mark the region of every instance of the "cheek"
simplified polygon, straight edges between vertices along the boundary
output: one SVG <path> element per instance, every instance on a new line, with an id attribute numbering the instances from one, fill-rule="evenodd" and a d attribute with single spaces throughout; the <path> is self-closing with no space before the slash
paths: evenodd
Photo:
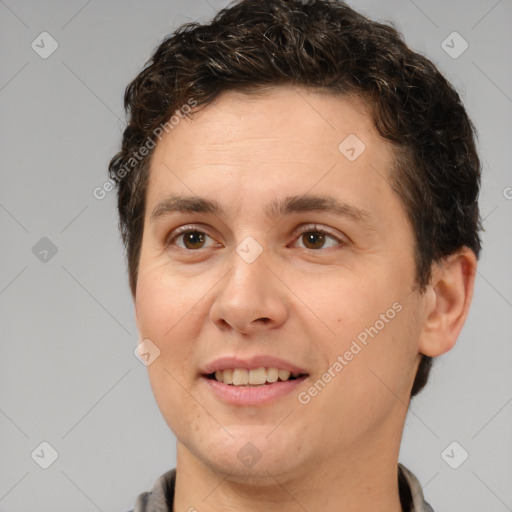
<path id="1" fill-rule="evenodd" d="M 137 325 L 140 339 L 149 339 L 160 349 L 160 355 L 151 365 L 147 367 L 149 375 L 157 389 L 162 386 L 161 380 L 173 385 L 171 375 L 175 377 L 184 385 L 188 386 L 190 380 L 194 374 L 193 367 L 197 352 L 194 340 L 198 339 L 197 333 L 203 323 L 200 319 L 202 306 L 200 290 L 174 279 L 171 285 L 170 279 L 159 273 L 151 275 L 147 272 L 140 276 L 137 289 L 136 302 Z"/>
<path id="2" fill-rule="evenodd" d="M 363 342 L 375 333 L 375 325 L 379 334 L 388 329 L 389 325 L 394 322 L 399 315 L 393 305 L 401 302 L 403 294 L 400 289 L 392 284 L 391 280 L 385 281 L 374 272 L 368 271 L 363 279 L 359 274 L 344 271 L 335 274 L 331 273 L 315 279 L 310 277 L 292 280 L 295 284 L 301 282 L 300 296 L 304 303 L 303 308 L 311 319 L 308 323 L 310 328 L 323 330 L 328 335 L 322 339 L 330 340 L 329 346 L 338 354 L 350 347 L 350 342 L 358 337 Z M 384 314 L 384 321 L 380 318 Z"/>
<path id="3" fill-rule="evenodd" d="M 350 399 L 354 405 L 353 409 L 356 414 L 367 415 L 374 411 L 387 411 L 395 405 L 408 403 L 418 350 L 419 333 L 415 327 L 415 311 L 411 305 L 405 302 L 395 303 L 395 308 L 379 310 L 378 315 L 368 321 L 368 325 L 355 336 L 350 338 L 350 345 L 344 355 L 352 358 L 343 371 L 344 379 L 343 387 L 350 390 Z M 359 405 L 361 409 L 357 413 Z"/>
<path id="4" fill-rule="evenodd" d="M 179 433 L 187 426 L 195 425 L 202 412 L 200 408 L 196 408 L 188 393 L 183 391 L 191 388 L 196 370 L 194 363 L 197 350 L 193 342 L 196 337 L 193 332 L 201 324 L 197 321 L 197 299 L 174 279 L 172 285 L 162 272 L 152 274 L 146 271 L 140 275 L 137 287 L 136 303 L 137 324 L 140 339 L 149 339 L 160 349 L 160 354 L 147 368 L 150 384 L 157 404 L 170 429 Z M 186 420 L 179 415 L 173 414 L 173 411 L 187 411 Z"/>
<path id="5" fill-rule="evenodd" d="M 194 309 L 200 298 L 198 289 L 190 284 L 190 280 L 179 279 L 173 278 L 165 268 L 153 267 L 144 270 L 139 276 L 137 286 L 136 303 L 137 323 L 141 336 L 152 337 L 164 341 L 186 317 L 194 313 Z"/>
<path id="6" fill-rule="evenodd" d="M 408 386 L 414 371 L 419 335 L 416 325 L 416 307 L 405 287 L 390 279 L 386 282 L 368 277 L 367 283 L 362 280 L 352 283 L 348 280 L 338 282 L 337 286 L 331 285 L 320 295 L 317 291 L 316 300 L 318 308 L 322 299 L 326 306 L 323 311 L 322 321 L 330 327 L 330 335 L 321 339 L 331 372 L 336 374 L 335 385 L 329 386 L 334 392 L 332 399 L 340 404 L 344 403 L 349 410 L 357 410 L 361 407 L 360 413 L 364 415 L 372 408 L 380 409 L 390 401 L 396 401 L 395 394 L 407 400 Z M 342 370 L 339 364 L 333 368 L 336 361 L 342 365 Z M 355 407 L 349 406 L 348 402 L 352 403 Z"/>

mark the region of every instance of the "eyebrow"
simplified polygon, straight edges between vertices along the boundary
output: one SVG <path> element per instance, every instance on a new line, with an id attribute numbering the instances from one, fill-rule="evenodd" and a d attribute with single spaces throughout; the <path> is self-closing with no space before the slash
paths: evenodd
<path id="1" fill-rule="evenodd" d="M 330 195 L 305 195 L 301 196 L 289 196 L 283 199 L 276 199 L 267 204 L 265 208 L 266 215 L 272 219 L 295 213 L 321 211 L 348 218 L 355 221 L 370 224 L 371 216 L 369 212 L 353 205 L 342 202 Z M 150 219 L 152 223 L 160 218 L 176 213 L 196 213 L 211 214 L 221 217 L 226 215 L 225 211 L 218 201 L 196 196 L 180 196 L 172 194 L 156 205 L 151 214 Z"/>

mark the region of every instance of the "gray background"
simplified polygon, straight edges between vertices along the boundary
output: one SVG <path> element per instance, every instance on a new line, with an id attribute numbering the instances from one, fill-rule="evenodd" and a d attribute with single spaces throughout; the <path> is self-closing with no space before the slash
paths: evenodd
<path id="1" fill-rule="evenodd" d="M 175 465 L 175 442 L 154 401 L 144 366 L 132 354 L 138 340 L 117 224 L 114 191 L 101 201 L 93 198 L 92 190 L 106 181 L 108 159 L 117 151 L 123 127 L 122 97 L 126 84 L 137 74 L 162 37 L 185 21 L 209 19 L 227 1 L 14 0 L 0 1 L 1 68 L 0 73 L 0 150 L 1 166 L 0 213 L 2 249 L 0 253 L 0 296 L 2 343 L 0 370 L 0 511 L 126 511 L 132 507 L 137 494 L 150 488 L 157 477 Z M 511 0 L 454 1 L 370 0 L 349 3 L 377 20 L 393 20 L 411 46 L 433 60 L 458 89 L 478 129 L 485 176 L 480 204 L 485 222 L 484 245 L 470 317 L 455 349 L 438 361 L 427 389 L 412 403 L 403 438 L 401 461 L 418 476 L 434 509 L 472 512 L 512 510 L 512 371 L 512 299 L 511 240 L 512 188 L 511 159 L 512 69 L 510 63 L 512 7 Z M 455 440 L 470 456 L 457 470 L 450 467 L 440 454 Z M 44 60 L 30 45 L 45 30 L 58 42 L 58 49 Z M 441 43 L 456 30 L 470 45 L 457 59 L 447 54 Z M 38 446 L 45 440 L 58 452 L 58 459 L 46 470 L 37 465 L 52 455 Z M 40 252 L 48 248 L 45 236 L 58 248 L 56 254 Z M 461 458 L 461 447 L 449 452 L 452 464 Z M 453 52 L 461 49 L 462 40 L 448 40 Z"/>

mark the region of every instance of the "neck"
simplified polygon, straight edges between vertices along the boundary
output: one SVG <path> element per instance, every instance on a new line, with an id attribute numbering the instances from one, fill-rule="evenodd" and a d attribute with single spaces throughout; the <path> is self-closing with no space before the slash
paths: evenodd
<path id="1" fill-rule="evenodd" d="M 229 470 L 223 474 L 213 469 L 195 456 L 182 444 L 178 442 L 176 485 L 174 507 L 174 512 L 254 512 L 264 510 L 271 512 L 298 512 L 318 510 L 325 512 L 359 512 L 367 509 L 376 512 L 402 512 L 399 495 L 397 469 L 401 435 L 386 437 L 386 442 L 365 440 L 358 446 L 350 446 L 352 450 L 337 454 L 329 460 L 305 462 L 292 471 L 278 474 L 263 471 L 256 480 L 247 476 L 230 474 Z"/>

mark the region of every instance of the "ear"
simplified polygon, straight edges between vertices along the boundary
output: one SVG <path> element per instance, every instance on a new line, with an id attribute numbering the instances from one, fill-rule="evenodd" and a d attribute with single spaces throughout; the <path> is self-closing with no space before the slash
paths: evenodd
<path id="1" fill-rule="evenodd" d="M 427 356 L 436 357 L 452 349 L 456 342 L 468 314 L 473 294 L 477 263 L 476 255 L 468 247 L 463 247 L 461 250 L 445 258 L 442 262 L 433 264 L 431 281 L 425 293 L 425 318 L 419 345 L 419 352 Z"/>
<path id="2" fill-rule="evenodd" d="M 141 341 L 140 334 L 140 323 L 138 309 L 138 305 L 135 299 L 134 300 L 133 307 L 134 317 L 136 325 L 137 331 L 139 337 L 139 341 Z"/>

